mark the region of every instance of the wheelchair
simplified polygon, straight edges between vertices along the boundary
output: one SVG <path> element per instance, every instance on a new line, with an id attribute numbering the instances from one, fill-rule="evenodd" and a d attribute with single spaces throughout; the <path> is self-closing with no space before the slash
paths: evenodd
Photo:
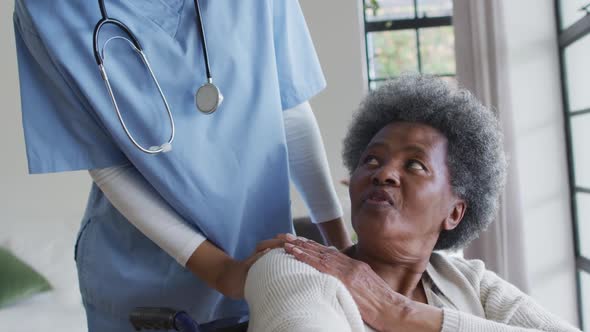
<path id="1" fill-rule="evenodd" d="M 167 331 L 194 332 L 247 332 L 248 326 L 248 321 L 243 321 L 237 317 L 224 319 L 205 324 L 200 325 L 191 318 L 185 311 L 177 310 L 171 308 L 155 307 L 138 307 L 129 316 L 131 323 L 136 331 L 162 330 Z"/>
<path id="2" fill-rule="evenodd" d="M 143 331 L 156 330 L 188 332 L 247 332 L 248 326 L 248 322 L 238 317 L 219 320 L 209 323 L 200 325 L 191 318 L 189 314 L 184 311 L 171 308 L 157 307 L 138 307 L 130 314 L 129 318 L 136 331 Z M 313 240 L 319 243 L 325 243 L 320 232 L 308 217 L 295 218 L 293 222 L 297 234 Z"/>

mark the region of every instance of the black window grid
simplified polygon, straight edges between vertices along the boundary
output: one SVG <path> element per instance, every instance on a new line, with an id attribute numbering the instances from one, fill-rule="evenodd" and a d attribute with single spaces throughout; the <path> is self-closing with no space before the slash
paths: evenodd
<path id="1" fill-rule="evenodd" d="M 364 29 L 365 33 L 365 41 L 368 40 L 369 33 L 380 32 L 406 30 L 414 30 L 416 37 L 416 53 L 417 58 L 418 72 L 422 73 L 423 69 L 421 53 L 420 36 L 420 29 L 426 28 L 452 26 L 452 16 L 426 17 L 418 17 L 418 0 L 413 0 L 414 12 L 414 18 L 398 19 L 388 19 L 373 21 L 368 21 L 365 6 L 365 1 L 361 0 L 363 8 Z M 377 83 L 389 80 L 395 77 L 378 77 L 372 78 L 369 72 L 370 68 L 370 50 L 367 42 L 365 42 L 365 50 L 368 85 L 370 90 L 372 83 Z M 446 73 L 434 75 L 440 77 L 455 77 L 456 73 Z"/>
<path id="2" fill-rule="evenodd" d="M 577 303 L 578 311 L 579 323 L 583 330 L 590 327 L 590 322 L 585 322 L 583 315 L 583 306 L 581 278 L 579 274 L 584 273 L 590 274 L 590 258 L 583 255 L 580 248 L 580 233 L 579 220 L 577 196 L 578 193 L 590 194 L 590 188 L 577 185 L 575 170 L 573 144 L 572 127 L 571 123 L 573 119 L 581 115 L 590 114 L 590 109 L 575 110 L 571 110 L 568 94 L 568 85 L 565 58 L 565 51 L 567 47 L 584 37 L 590 35 L 590 13 L 588 13 L 577 21 L 568 27 L 562 28 L 560 0 L 554 0 L 558 41 L 560 75 L 564 117 L 564 128 L 566 135 L 566 146 L 568 166 L 568 176 L 573 235 L 576 272 Z M 585 305 L 590 305 L 590 303 L 585 303 Z"/>

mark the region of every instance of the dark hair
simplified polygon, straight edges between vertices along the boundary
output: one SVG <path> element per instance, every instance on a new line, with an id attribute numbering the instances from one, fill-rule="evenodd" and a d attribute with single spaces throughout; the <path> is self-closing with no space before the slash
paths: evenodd
<path id="1" fill-rule="evenodd" d="M 468 204 L 463 220 L 455 229 L 441 233 L 435 246 L 435 250 L 462 248 L 472 240 L 493 221 L 498 208 L 499 196 L 504 186 L 506 174 L 506 160 L 503 148 L 502 136 L 497 118 L 493 112 L 484 106 L 468 90 L 455 88 L 441 79 L 431 76 L 415 74 L 405 74 L 400 77 L 386 83 L 369 94 L 361 104 L 345 137 L 343 151 L 343 160 L 350 173 L 354 171 L 364 150 L 376 133 L 389 124 L 396 122 L 410 122 L 426 124 L 440 131 L 448 140 L 447 164 L 450 176 L 450 182 L 453 192 Z"/>

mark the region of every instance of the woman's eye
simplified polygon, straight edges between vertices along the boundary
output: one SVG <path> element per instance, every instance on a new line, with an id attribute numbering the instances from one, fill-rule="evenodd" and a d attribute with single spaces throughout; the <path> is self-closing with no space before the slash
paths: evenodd
<path id="1" fill-rule="evenodd" d="M 426 170 L 426 169 L 423 164 L 415 160 L 412 160 L 408 162 L 408 168 L 415 170 Z"/>
<path id="2" fill-rule="evenodd" d="M 378 166 L 379 164 L 378 159 L 373 156 L 367 156 L 364 161 L 365 164 L 372 166 Z"/>

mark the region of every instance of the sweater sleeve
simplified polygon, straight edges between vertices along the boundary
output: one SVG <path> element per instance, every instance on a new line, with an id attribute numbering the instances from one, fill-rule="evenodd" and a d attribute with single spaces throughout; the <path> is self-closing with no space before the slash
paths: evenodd
<path id="1" fill-rule="evenodd" d="M 526 331 L 553 331 L 558 332 L 580 331 L 568 323 L 545 310 L 530 297 L 522 292 L 517 288 L 490 271 L 486 270 L 483 264 L 469 266 L 479 281 L 480 298 L 486 319 L 451 309 L 444 309 L 444 315 L 442 332 L 461 331 L 509 332 Z"/>
<path id="2" fill-rule="evenodd" d="M 249 331 L 264 332 L 312 332 L 317 331 L 364 332 L 364 324 L 354 300 L 344 285 L 337 279 L 321 272 L 285 253 L 283 249 L 274 249 L 258 260 L 250 269 L 247 278 L 245 288 L 245 298 L 248 303 L 250 311 Z"/>

